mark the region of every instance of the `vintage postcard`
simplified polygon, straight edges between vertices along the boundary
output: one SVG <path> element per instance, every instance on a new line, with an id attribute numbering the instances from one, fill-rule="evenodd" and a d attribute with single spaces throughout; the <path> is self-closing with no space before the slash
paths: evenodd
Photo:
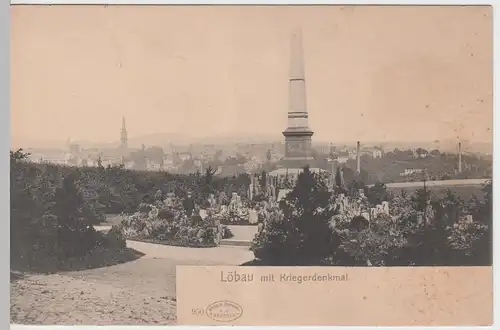
<path id="1" fill-rule="evenodd" d="M 11 323 L 38 325 L 330 325 L 391 326 L 430 325 L 456 326 L 493 324 L 493 196 L 493 15 L 491 6 L 324 6 L 12 5 L 11 10 L 11 145 L 10 157 L 11 229 Z"/>

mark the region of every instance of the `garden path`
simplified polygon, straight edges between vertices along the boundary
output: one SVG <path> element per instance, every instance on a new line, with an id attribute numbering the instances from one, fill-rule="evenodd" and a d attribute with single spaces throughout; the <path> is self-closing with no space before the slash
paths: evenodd
<path id="1" fill-rule="evenodd" d="M 127 246 L 146 254 L 142 257 L 127 263 L 101 268 L 47 275 L 28 275 L 11 283 L 11 323 L 23 324 L 53 325 L 57 324 L 114 325 L 122 324 L 137 325 L 156 324 L 161 325 L 176 324 L 175 267 L 179 265 L 239 265 L 253 259 L 253 253 L 244 247 L 230 246 L 211 248 L 189 248 L 168 246 L 132 241 L 127 241 Z"/>

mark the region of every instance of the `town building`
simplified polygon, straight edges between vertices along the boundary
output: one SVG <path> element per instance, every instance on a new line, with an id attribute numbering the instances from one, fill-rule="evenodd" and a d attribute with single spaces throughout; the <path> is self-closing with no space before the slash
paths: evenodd
<path id="1" fill-rule="evenodd" d="M 404 172 L 400 173 L 400 176 L 404 177 L 405 176 L 409 176 L 415 174 L 423 173 L 424 171 L 424 169 L 415 169 L 411 168 L 413 169 L 405 169 Z"/>

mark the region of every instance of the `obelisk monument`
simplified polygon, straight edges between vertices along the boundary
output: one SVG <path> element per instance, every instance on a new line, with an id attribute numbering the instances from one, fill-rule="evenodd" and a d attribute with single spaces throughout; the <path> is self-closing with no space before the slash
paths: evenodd
<path id="1" fill-rule="evenodd" d="M 313 159 L 311 149 L 311 138 L 314 133 L 309 127 L 308 120 L 308 114 L 306 98 L 306 88 L 305 73 L 303 55 L 301 29 L 294 29 L 292 34 L 291 43 L 290 60 L 289 83 L 288 126 L 284 133 L 286 150 L 285 152 L 284 165 L 289 168 L 296 168 L 308 165 L 312 166 Z"/>

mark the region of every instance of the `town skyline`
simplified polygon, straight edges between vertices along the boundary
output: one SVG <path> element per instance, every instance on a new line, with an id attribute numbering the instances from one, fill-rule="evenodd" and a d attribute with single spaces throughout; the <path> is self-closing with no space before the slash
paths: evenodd
<path id="1" fill-rule="evenodd" d="M 170 6 L 155 7 L 87 6 L 82 9 L 69 6 L 12 6 L 12 103 L 11 134 L 13 140 L 58 140 L 117 141 L 120 118 L 125 115 L 130 137 L 158 134 L 182 135 L 194 140 L 217 136 L 273 136 L 281 140 L 281 132 L 287 127 L 289 38 L 291 28 L 299 25 L 303 32 L 308 112 L 314 142 L 355 141 L 374 141 L 465 140 L 492 143 L 492 22 L 487 6 L 464 10 L 460 8 L 392 7 L 380 10 L 375 7 L 330 6 L 318 7 L 216 7 Z M 402 21 L 397 30 L 384 22 L 394 20 Z M 259 26 L 254 24 L 256 17 L 260 18 Z M 443 28 L 442 21 L 451 22 Z"/>
<path id="2" fill-rule="evenodd" d="M 208 136 L 200 138 L 191 138 L 177 134 L 161 133 L 150 133 L 143 135 L 136 135 L 130 134 L 128 138 L 128 144 L 130 148 L 140 148 L 143 144 L 148 147 L 174 145 L 182 146 L 193 145 L 220 145 L 243 144 L 260 144 L 285 143 L 283 136 L 280 134 L 270 135 L 220 135 Z M 101 141 L 89 139 L 76 139 L 68 138 L 64 140 L 47 140 L 39 139 L 13 138 L 11 142 L 11 148 L 16 149 L 20 148 L 24 149 L 51 148 L 57 149 L 67 147 L 68 143 L 77 144 L 85 148 L 102 148 L 119 146 L 120 141 L 119 137 L 108 141 Z M 369 146 L 388 145 L 390 150 L 390 145 L 402 145 L 415 148 L 428 145 L 436 145 L 438 150 L 440 145 L 445 145 L 444 149 L 450 149 L 450 146 L 455 146 L 459 141 L 465 145 L 477 146 L 482 150 L 493 147 L 493 142 L 468 140 L 423 140 L 416 140 L 399 141 L 391 140 L 371 140 L 359 141 L 363 144 Z M 320 145 L 331 144 L 334 146 L 354 146 L 358 140 L 343 140 L 329 141 L 313 140 L 313 145 Z"/>

